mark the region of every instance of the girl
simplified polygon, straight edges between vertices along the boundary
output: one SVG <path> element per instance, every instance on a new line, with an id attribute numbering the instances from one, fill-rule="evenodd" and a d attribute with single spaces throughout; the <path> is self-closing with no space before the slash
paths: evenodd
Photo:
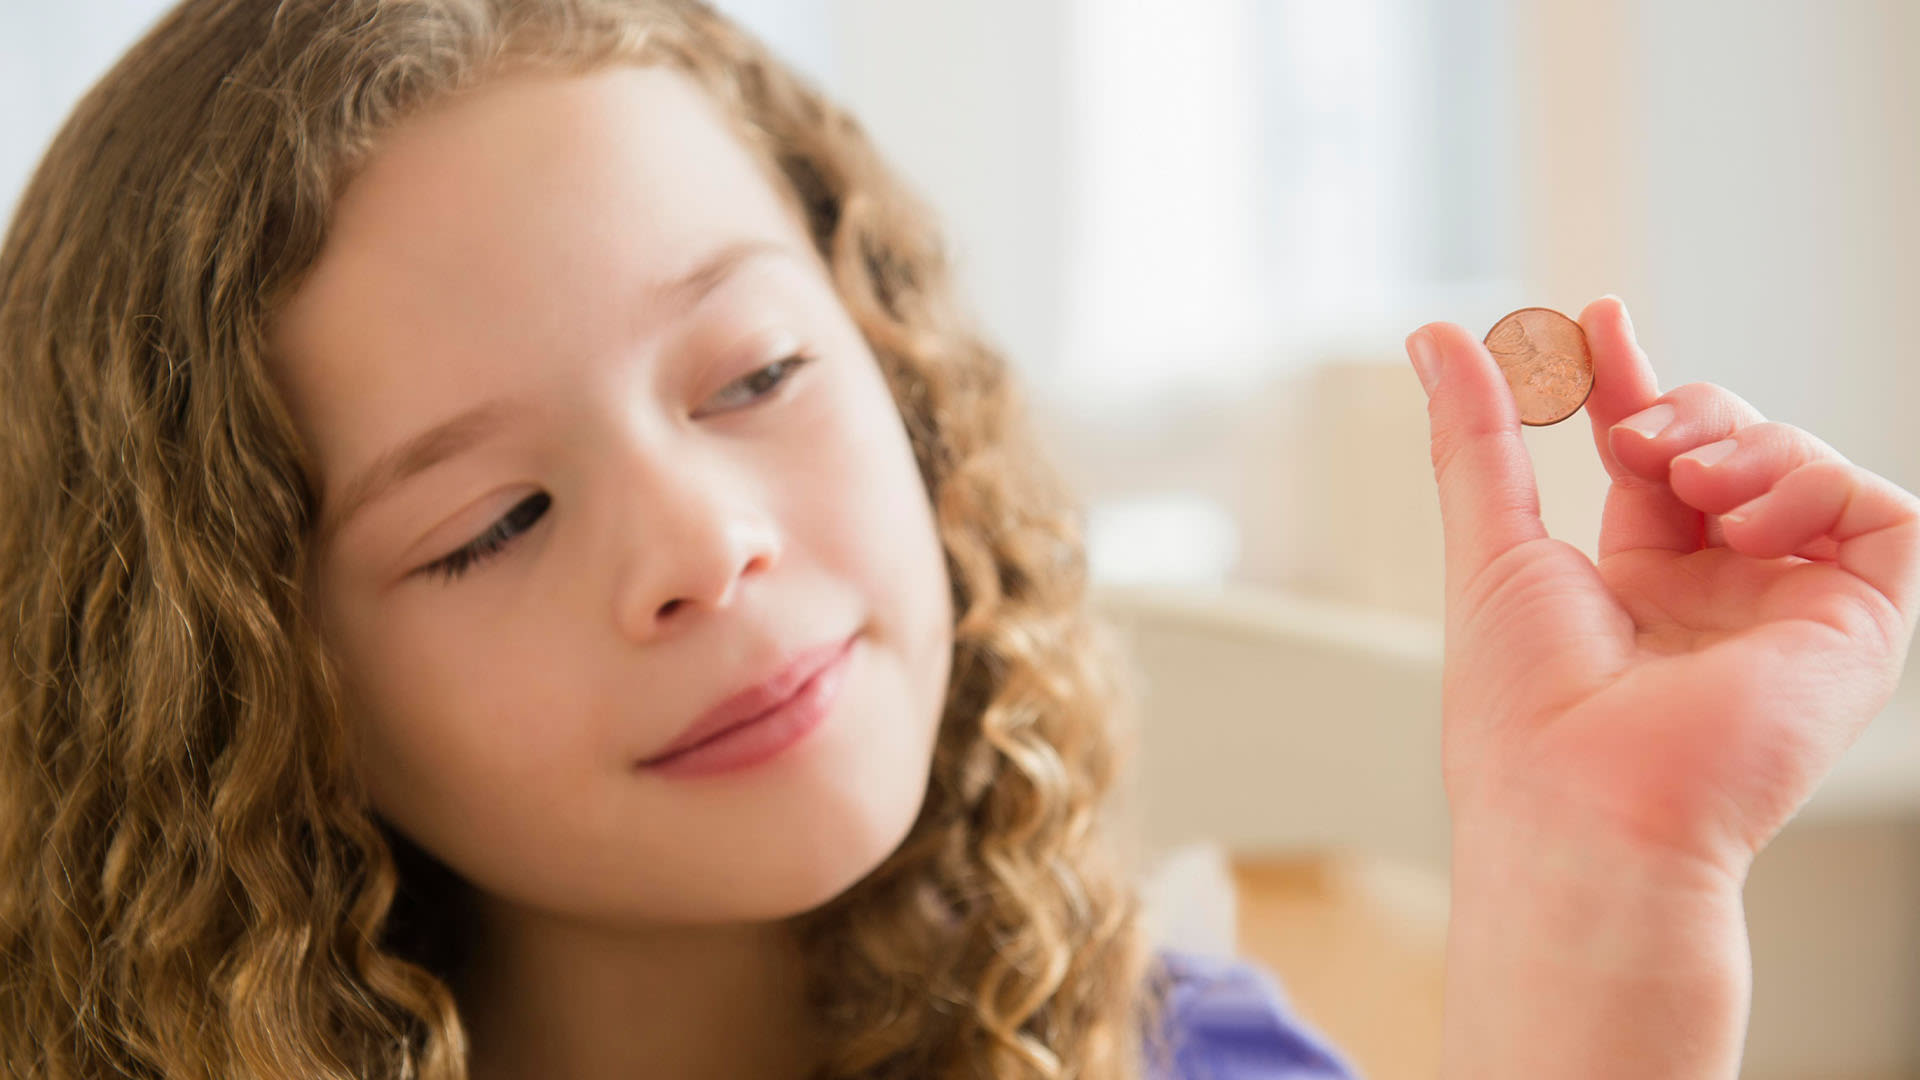
<path id="1" fill-rule="evenodd" d="M 1290 1017 L 1276 984 L 1252 966 L 1151 952 L 1100 827 L 1103 799 L 1124 761 L 1113 723 L 1124 697 L 1106 635 L 1088 616 L 1077 513 L 1033 446 L 1002 360 L 960 313 L 931 217 L 878 158 L 857 123 L 696 0 L 186 0 L 84 99 L 33 178 L 0 258 L 0 408 L 6 409 L 0 571 L 12 647 L 0 741 L 0 1063 L 14 1077 L 1352 1077 L 1343 1057 Z M 1600 372 L 1589 411 L 1614 484 L 1599 567 L 1542 533 L 1510 396 L 1483 347 L 1447 323 L 1408 340 L 1430 398 L 1449 564 L 1446 774 L 1457 834 L 1444 1077 L 1734 1075 L 1748 995 L 1738 886 L 1748 864 L 1892 691 L 1916 611 L 1916 500 L 1710 385 L 1659 393 L 1615 299 L 1583 313 Z"/>

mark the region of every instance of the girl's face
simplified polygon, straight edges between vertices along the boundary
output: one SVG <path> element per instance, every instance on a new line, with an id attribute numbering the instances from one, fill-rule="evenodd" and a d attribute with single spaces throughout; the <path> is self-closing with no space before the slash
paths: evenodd
<path id="1" fill-rule="evenodd" d="M 904 838 L 922 803 L 949 675 L 953 611 L 932 509 L 886 381 L 796 216 L 696 84 L 670 70 L 627 67 L 583 77 L 512 77 L 411 119 L 391 134 L 339 203 L 327 250 L 273 328 L 275 375 L 321 468 L 324 496 L 314 580 L 323 630 L 342 663 L 364 747 L 363 773 L 380 814 L 497 903 L 597 923 L 707 923 L 784 917 L 822 904 L 872 870 Z M 641 766 L 710 708 L 802 650 L 852 639 L 843 681 L 823 725 L 779 756 L 742 772 L 675 777 Z M 421 446 L 411 440 L 472 409 L 479 412 Z"/>

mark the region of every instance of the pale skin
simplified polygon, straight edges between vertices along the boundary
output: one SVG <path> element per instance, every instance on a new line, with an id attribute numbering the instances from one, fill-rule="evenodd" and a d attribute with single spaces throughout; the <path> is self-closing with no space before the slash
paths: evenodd
<path id="1" fill-rule="evenodd" d="M 1595 388 L 1586 406 L 1601 460 L 1611 478 L 1595 565 L 1578 548 L 1547 537 L 1512 397 L 1485 346 L 1456 324 L 1432 323 L 1409 335 L 1408 350 L 1427 390 L 1446 551 L 1446 654 L 1443 695 L 1443 766 L 1455 840 L 1441 1076 L 1447 1080 L 1614 1077 L 1733 1080 L 1742 1054 L 1752 981 L 1740 892 L 1751 864 L 1893 694 L 1911 643 L 1920 596 L 1920 501 L 1798 427 L 1770 421 L 1719 385 L 1690 384 L 1662 393 L 1619 298 L 1603 297 L 1580 314 L 1595 362 Z"/>
<path id="2" fill-rule="evenodd" d="M 954 642 L 949 584 L 931 505 L 885 378 L 798 215 L 697 84 L 666 69 L 617 68 L 583 77 L 512 76 L 408 119 L 383 137 L 367 169 L 343 192 L 322 258 L 273 326 L 275 376 L 319 466 L 323 517 L 310 587 L 350 691 L 362 773 L 377 812 L 473 887 L 481 919 L 470 970 L 454 981 L 477 1080 L 804 1077 L 821 1055 L 804 1007 L 801 957 L 787 920 L 845 892 L 899 847 L 923 803 Z M 763 675 L 790 650 L 858 634 L 837 703 L 820 729 L 775 760 L 738 774 L 667 777 L 639 766 L 721 698 Z M 351 513 L 344 493 L 378 455 L 471 405 L 506 398 L 505 426 Z M 741 242 L 758 246 L 698 295 L 665 293 L 664 285 Z M 499 528 L 505 546 L 449 575 L 446 559 Z"/>

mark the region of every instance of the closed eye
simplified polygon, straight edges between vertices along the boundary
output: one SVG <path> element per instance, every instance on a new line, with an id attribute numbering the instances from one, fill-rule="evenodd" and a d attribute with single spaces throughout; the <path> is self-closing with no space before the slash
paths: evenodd
<path id="1" fill-rule="evenodd" d="M 455 580 L 473 565 L 483 561 L 502 550 L 543 515 L 552 499 L 543 491 L 522 501 L 478 538 L 451 554 L 417 571 L 430 576 L 443 575 L 448 582 Z"/>
<path id="2" fill-rule="evenodd" d="M 468 569 L 500 553 L 542 517 L 551 504 L 551 495 L 538 493 L 519 503 L 506 515 L 473 541 L 445 557 L 416 570 L 416 574 L 439 577 L 450 583 L 462 576 Z M 735 389 L 744 388 L 750 391 L 745 404 L 752 404 L 769 398 L 792 378 L 792 373 L 816 358 L 810 352 L 801 351 L 754 372 L 723 389 L 717 397 L 723 397 Z"/>

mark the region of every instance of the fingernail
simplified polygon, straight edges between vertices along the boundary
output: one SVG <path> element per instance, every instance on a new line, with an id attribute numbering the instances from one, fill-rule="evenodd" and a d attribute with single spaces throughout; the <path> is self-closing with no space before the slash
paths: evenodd
<path id="1" fill-rule="evenodd" d="M 1677 457 L 1676 461 L 1684 459 L 1695 461 L 1703 466 L 1710 467 L 1724 460 L 1740 448 L 1737 439 L 1728 438 L 1704 445 Z"/>
<path id="2" fill-rule="evenodd" d="M 1614 427 L 1626 427 L 1648 439 L 1655 437 L 1675 420 L 1676 410 L 1672 404 L 1662 403 L 1649 408 L 1621 420 Z"/>
<path id="3" fill-rule="evenodd" d="M 1406 346 L 1414 368 L 1426 394 L 1431 397 L 1437 384 L 1439 373 L 1439 360 L 1438 351 L 1431 339 L 1424 331 L 1416 331 L 1407 338 Z"/>

